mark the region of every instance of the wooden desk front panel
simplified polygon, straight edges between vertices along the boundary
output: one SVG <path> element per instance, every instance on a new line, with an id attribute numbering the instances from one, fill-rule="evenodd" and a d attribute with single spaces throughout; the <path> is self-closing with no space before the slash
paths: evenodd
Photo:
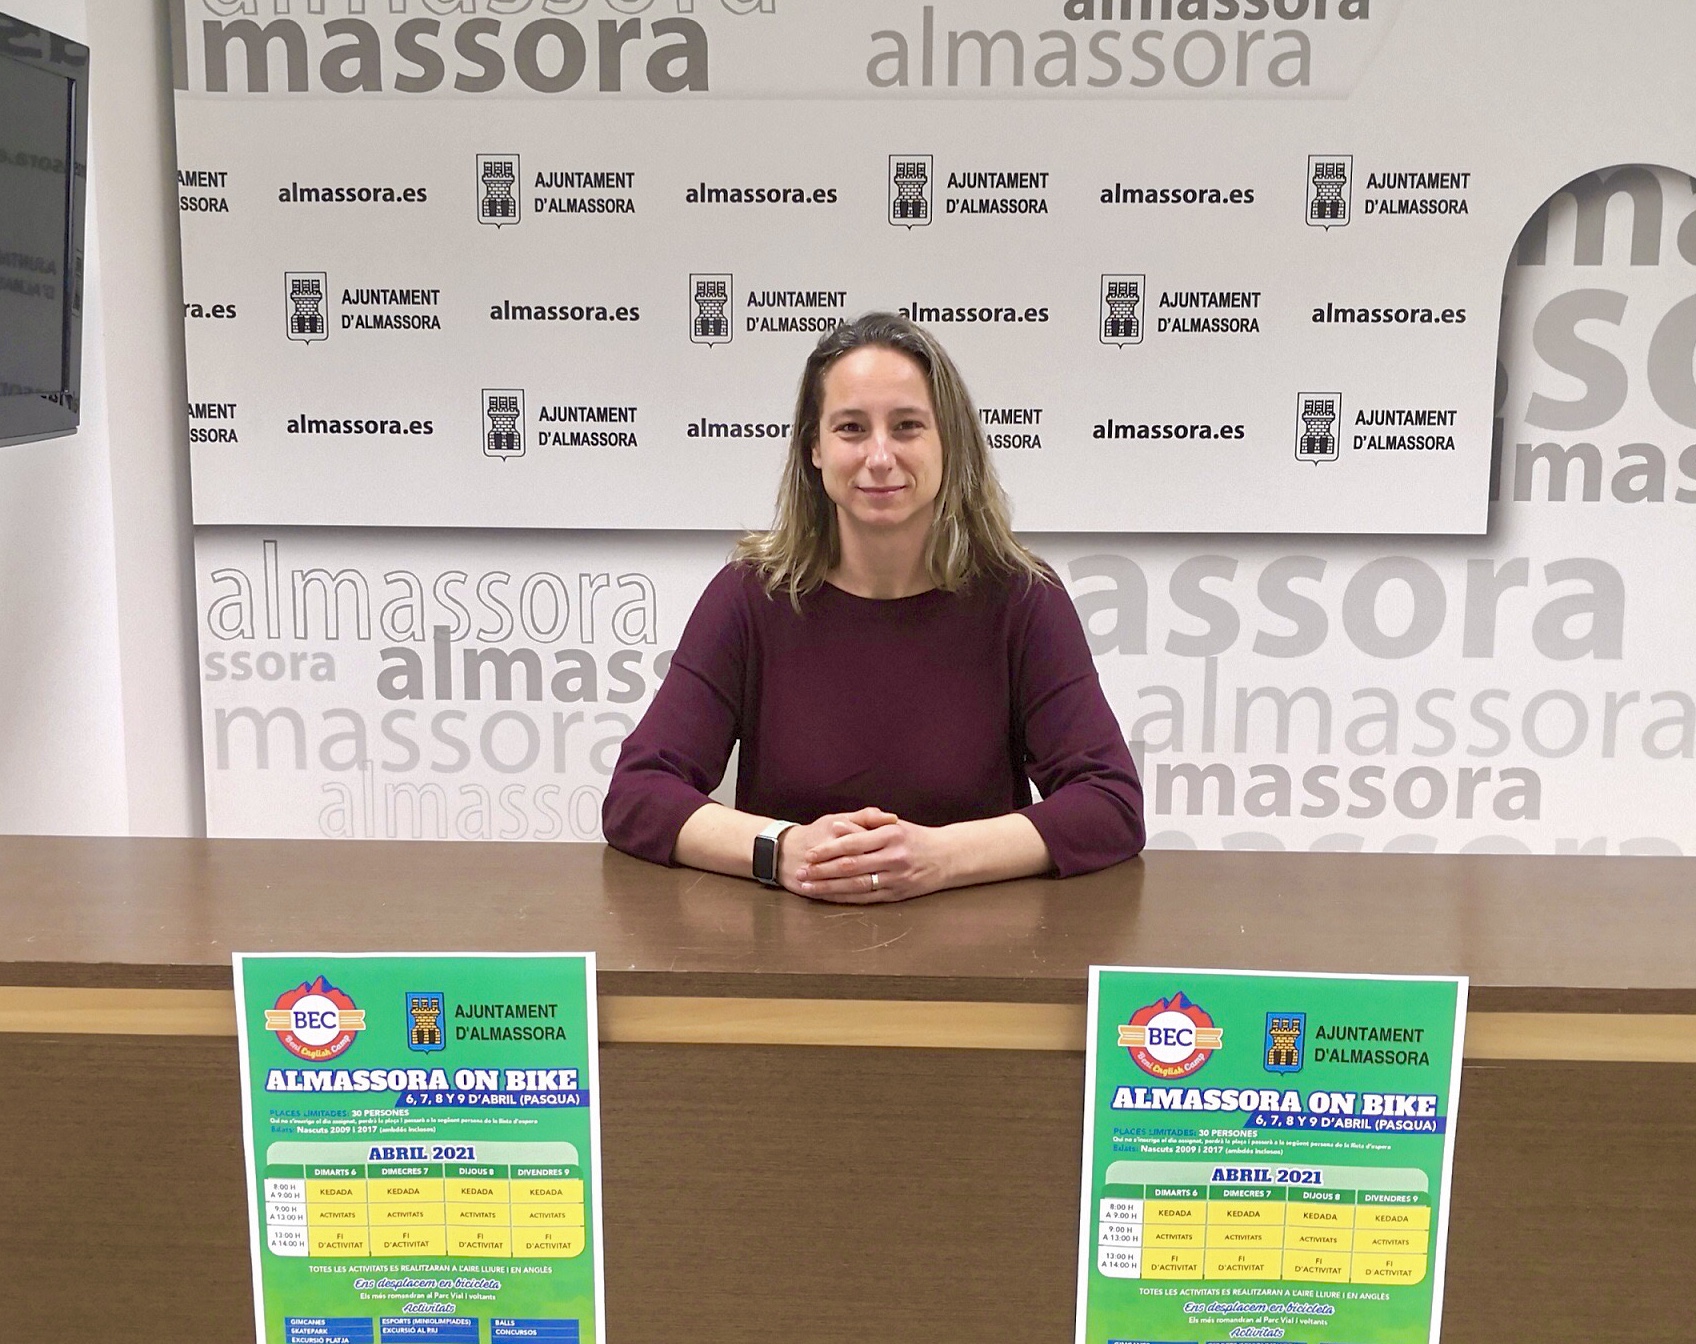
<path id="1" fill-rule="evenodd" d="M 620 1045 L 603 1050 L 608 1326 L 612 1344 L 690 1340 L 692 1344 L 1045 1341 L 1072 1339 L 1082 1056 L 1034 1052 Z M 0 1319 L 16 1341 L 239 1341 L 251 1339 L 252 1319 L 233 1039 L 9 1036 L 0 1048 Z M 1685 1296 L 1696 1242 L 1696 1067 L 1506 1062 L 1465 1068 L 1444 1333 L 1447 1344 L 1656 1344 L 1687 1339 Z"/>

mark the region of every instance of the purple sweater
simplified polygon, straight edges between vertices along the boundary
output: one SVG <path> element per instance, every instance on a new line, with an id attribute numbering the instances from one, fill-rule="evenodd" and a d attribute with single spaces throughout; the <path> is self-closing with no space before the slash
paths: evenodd
<path id="1" fill-rule="evenodd" d="M 937 590 L 893 601 L 858 598 L 827 584 L 805 598 L 798 615 L 786 596 L 769 597 L 753 569 L 733 563 L 715 576 L 696 605 L 663 682 L 641 723 L 624 743 L 602 814 L 605 837 L 615 847 L 653 862 L 670 863 L 679 829 L 721 781 L 732 746 L 741 741 L 735 805 L 747 812 L 805 823 L 825 814 L 876 805 L 925 826 L 1024 812 L 1042 836 L 1059 876 L 1093 871 L 1137 854 L 1144 843 L 1141 788 L 1116 720 L 1104 699 L 1078 616 L 1066 592 L 1056 583 L 985 579 L 952 594 Z M 1044 797 L 1033 805 L 1030 780 Z"/>

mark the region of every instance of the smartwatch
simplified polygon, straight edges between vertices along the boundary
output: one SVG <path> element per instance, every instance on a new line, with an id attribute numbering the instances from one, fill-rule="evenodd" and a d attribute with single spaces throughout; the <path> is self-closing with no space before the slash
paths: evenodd
<path id="1" fill-rule="evenodd" d="M 762 884 L 769 887 L 778 887 L 778 859 L 779 839 L 783 833 L 798 823 L 784 821 L 774 821 L 756 836 L 753 844 L 752 863 L 752 876 Z"/>

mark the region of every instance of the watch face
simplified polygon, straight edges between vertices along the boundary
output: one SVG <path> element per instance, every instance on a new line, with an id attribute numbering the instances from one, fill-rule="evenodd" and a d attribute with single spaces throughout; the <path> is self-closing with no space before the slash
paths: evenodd
<path id="1" fill-rule="evenodd" d="M 762 883 L 775 884 L 776 872 L 777 845 L 775 839 L 763 834 L 755 838 L 752 863 L 754 877 Z"/>

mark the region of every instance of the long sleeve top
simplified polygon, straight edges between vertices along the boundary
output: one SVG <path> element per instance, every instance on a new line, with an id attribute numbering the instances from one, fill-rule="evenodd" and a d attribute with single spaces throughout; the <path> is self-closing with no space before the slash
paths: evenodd
<path id="1" fill-rule="evenodd" d="M 1143 846 L 1142 791 L 1127 746 L 1103 694 L 1076 610 L 1059 583 L 1023 577 L 981 578 L 953 593 L 936 590 L 891 601 L 860 598 L 824 583 L 795 610 L 787 595 L 768 596 L 752 567 L 731 563 L 711 581 L 694 610 L 651 707 L 622 747 L 603 811 L 603 832 L 611 845 L 643 859 L 670 864 L 679 830 L 721 781 L 733 745 L 741 742 L 735 795 L 738 810 L 804 823 L 829 813 L 877 806 L 930 827 L 1022 811 L 1042 836 L 1058 876 L 1093 871 L 1137 854 Z M 1043 796 L 1032 802 L 1032 780 Z"/>

